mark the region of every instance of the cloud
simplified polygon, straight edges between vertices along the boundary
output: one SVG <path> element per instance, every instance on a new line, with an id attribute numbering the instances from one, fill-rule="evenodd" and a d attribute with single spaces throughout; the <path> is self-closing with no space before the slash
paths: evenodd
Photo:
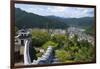
<path id="1" fill-rule="evenodd" d="M 46 16 L 52 15 L 61 17 L 74 18 L 87 17 L 93 17 L 94 15 L 94 9 L 92 8 L 86 8 L 72 7 L 59 6 L 55 6 L 43 5 L 34 5 L 30 4 L 32 5 L 26 4 L 15 4 L 15 7 L 20 8 L 23 10 L 27 11 L 28 12 L 34 13 L 39 15 Z"/>
<path id="2" fill-rule="evenodd" d="M 66 8 L 64 7 L 56 6 L 54 7 L 53 8 L 54 9 L 50 11 L 54 12 L 62 12 L 66 10 Z M 52 9 L 52 8 L 51 8 L 51 9 Z"/>

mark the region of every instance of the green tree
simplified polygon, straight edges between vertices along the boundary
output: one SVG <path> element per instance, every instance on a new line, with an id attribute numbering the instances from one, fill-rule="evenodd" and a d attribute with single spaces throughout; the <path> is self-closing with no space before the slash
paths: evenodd
<path id="1" fill-rule="evenodd" d="M 33 30 L 32 33 L 32 40 L 33 46 L 37 46 L 40 47 L 46 42 L 50 39 L 50 37 L 46 31 L 45 32 L 38 30 Z"/>
<path id="2" fill-rule="evenodd" d="M 93 54 L 95 54 L 94 51 L 94 46 L 93 48 L 92 44 L 91 44 L 87 41 L 85 40 L 80 42 L 80 46 L 81 48 L 77 51 L 79 52 L 75 53 L 75 61 L 79 61 L 83 62 L 92 61 L 93 60 L 95 55 Z"/>
<path id="3" fill-rule="evenodd" d="M 52 36 L 51 41 L 56 42 L 54 43 L 58 43 L 59 47 L 59 48 L 63 47 L 66 37 L 65 35 L 58 34 L 54 34 L 56 35 Z"/>
<path id="4" fill-rule="evenodd" d="M 49 45 L 50 46 L 51 46 L 55 49 L 56 49 L 58 45 L 59 44 L 52 41 L 47 41 L 42 47 L 44 48 L 42 49 L 47 49 Z"/>
<path id="5" fill-rule="evenodd" d="M 61 49 L 57 50 L 56 51 L 56 55 L 59 61 L 64 62 L 68 61 L 69 59 L 70 61 L 71 56 L 70 52 L 66 52 L 65 50 Z"/>

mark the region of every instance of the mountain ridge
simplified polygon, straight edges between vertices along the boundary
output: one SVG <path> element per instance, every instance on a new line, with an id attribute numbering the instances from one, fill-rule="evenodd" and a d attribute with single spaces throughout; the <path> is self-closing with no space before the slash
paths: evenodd
<path id="1" fill-rule="evenodd" d="M 89 17 L 75 18 L 65 18 L 54 16 L 43 16 L 32 13 L 27 12 L 22 10 L 18 8 L 15 8 L 15 23 L 16 27 L 18 27 L 20 29 L 24 27 L 27 28 L 45 28 L 60 29 L 65 29 L 71 26 L 83 28 L 89 31 L 90 33 L 90 31 L 93 32 L 94 30 L 93 31 L 94 22 L 94 18 L 93 17 Z"/>
<path id="2" fill-rule="evenodd" d="M 63 23 L 59 21 L 49 19 L 43 16 L 37 15 L 38 14 L 28 13 L 27 12 L 20 10 L 22 9 L 16 8 L 15 9 L 15 23 L 18 28 L 22 28 L 22 26 L 25 26 L 27 28 L 36 28 L 34 27 L 41 28 L 47 28 L 47 24 L 48 26 L 48 28 L 53 28 L 51 27 L 56 28 L 62 28 L 62 29 L 68 26 L 66 25 L 68 24 Z M 28 23 L 27 24 L 27 22 L 28 22 Z"/>

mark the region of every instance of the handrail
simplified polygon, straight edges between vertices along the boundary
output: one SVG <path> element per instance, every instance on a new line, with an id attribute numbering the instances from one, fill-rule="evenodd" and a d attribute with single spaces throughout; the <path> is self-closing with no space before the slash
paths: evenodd
<path id="1" fill-rule="evenodd" d="M 31 41 L 27 40 L 25 42 L 24 55 L 24 64 L 26 65 L 31 63 L 31 61 L 29 53 L 29 48 L 30 42 Z"/>

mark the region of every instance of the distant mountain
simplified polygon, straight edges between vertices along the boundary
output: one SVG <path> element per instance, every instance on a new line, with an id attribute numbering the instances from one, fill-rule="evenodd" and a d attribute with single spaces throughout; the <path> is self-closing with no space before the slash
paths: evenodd
<path id="1" fill-rule="evenodd" d="M 94 31 L 93 27 L 94 29 L 94 18 L 93 17 L 89 17 L 77 18 L 65 18 L 54 16 L 41 16 L 33 13 L 29 13 L 18 8 L 15 8 L 15 21 L 16 27 L 20 29 L 24 27 L 25 28 L 53 28 L 60 29 L 58 28 L 63 29 L 69 28 L 67 27 L 69 26 L 80 27 L 86 29 L 86 32 L 93 33 Z"/>
<path id="2" fill-rule="evenodd" d="M 48 17 L 38 15 L 36 14 L 26 12 L 18 8 L 15 8 L 15 23 L 16 27 L 20 29 L 24 27 L 25 28 L 55 28 L 60 29 L 58 28 L 64 29 L 68 27 L 68 25 L 66 23 L 59 21 L 47 18 Z"/>
<path id="3" fill-rule="evenodd" d="M 66 24 L 70 26 L 74 26 L 78 27 L 85 28 L 92 26 L 93 26 L 94 22 L 94 18 L 93 17 L 89 17 L 77 18 L 65 18 L 54 16 L 47 16 L 47 18 L 54 20 L 55 20 L 66 23 Z"/>
<path id="4" fill-rule="evenodd" d="M 90 17 L 76 18 L 63 18 L 55 16 L 47 16 L 48 19 L 55 20 L 66 23 L 68 26 L 72 26 L 76 27 L 83 28 L 86 30 L 86 33 L 91 34 L 93 34 L 91 35 L 95 34 L 94 29 L 94 17 Z"/>

